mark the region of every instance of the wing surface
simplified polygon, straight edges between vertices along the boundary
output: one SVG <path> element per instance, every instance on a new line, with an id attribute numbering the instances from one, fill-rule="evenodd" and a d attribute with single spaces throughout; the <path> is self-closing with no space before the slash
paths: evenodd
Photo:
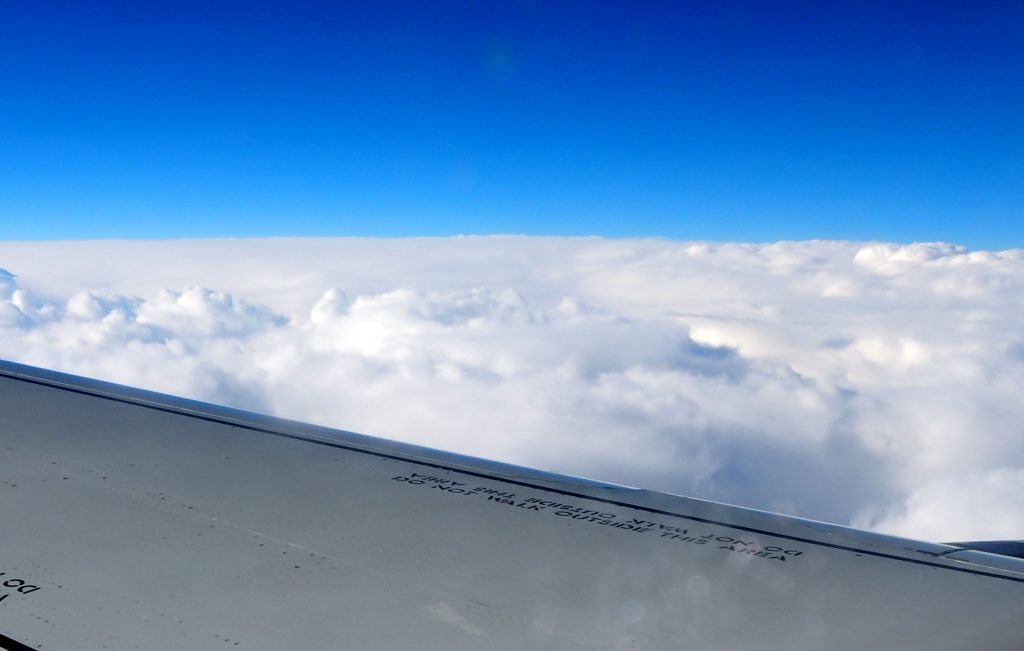
<path id="1" fill-rule="evenodd" d="M 482 650 L 785 649 L 1020 650 L 1024 639 L 1024 561 L 970 549 L 895 538 L 699 500 L 544 473 L 0 362 L 0 649 L 73 651 L 112 649 L 407 649 Z"/>

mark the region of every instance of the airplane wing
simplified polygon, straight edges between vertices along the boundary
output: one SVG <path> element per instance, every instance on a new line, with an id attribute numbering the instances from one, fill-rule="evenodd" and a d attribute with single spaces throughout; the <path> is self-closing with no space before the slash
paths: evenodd
<path id="1" fill-rule="evenodd" d="M 0 648 L 10 651 L 173 650 L 187 649 L 510 650 L 786 649 L 1017 650 L 1024 648 L 1024 560 L 973 549 L 908 540 L 688 498 L 545 473 L 196 402 L 0 361 Z"/>

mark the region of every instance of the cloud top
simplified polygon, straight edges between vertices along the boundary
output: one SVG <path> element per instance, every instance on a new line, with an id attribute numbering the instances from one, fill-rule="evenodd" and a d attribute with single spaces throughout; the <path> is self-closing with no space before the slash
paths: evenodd
<path id="1" fill-rule="evenodd" d="M 0 349 L 3 358 L 492 458 L 930 539 L 1020 538 L 1024 533 L 1024 334 L 1024 255 L 1021 251 L 971 252 L 949 244 L 894 245 L 847 242 L 802 242 L 759 245 L 532 238 L 460 238 L 431 240 L 277 240 L 140 243 L 0 243 Z M 52 269 L 45 260 L 67 260 Z"/>

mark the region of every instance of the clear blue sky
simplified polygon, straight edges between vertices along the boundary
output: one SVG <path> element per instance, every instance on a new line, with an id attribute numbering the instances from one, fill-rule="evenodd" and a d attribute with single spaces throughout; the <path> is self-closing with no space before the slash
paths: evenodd
<path id="1" fill-rule="evenodd" d="M 301 2 L 56 2 L 14 0 L 0 4 L 0 239 L 302 235 L 396 235 L 504 232 L 745 240 L 836 238 L 957 241 L 979 249 L 1024 245 L 1024 2 L 657 2 L 586 0 L 313 3 Z"/>

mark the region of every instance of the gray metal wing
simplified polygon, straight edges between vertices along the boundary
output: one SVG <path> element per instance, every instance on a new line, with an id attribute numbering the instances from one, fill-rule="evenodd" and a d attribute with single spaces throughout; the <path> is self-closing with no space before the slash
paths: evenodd
<path id="1" fill-rule="evenodd" d="M 435 649 L 454 650 L 611 649 L 1024 649 L 1024 561 L 976 550 L 912 541 L 698 500 L 544 473 L 199 403 L 8 363 L 0 363 L 0 648 L 73 651 L 108 649 Z"/>

